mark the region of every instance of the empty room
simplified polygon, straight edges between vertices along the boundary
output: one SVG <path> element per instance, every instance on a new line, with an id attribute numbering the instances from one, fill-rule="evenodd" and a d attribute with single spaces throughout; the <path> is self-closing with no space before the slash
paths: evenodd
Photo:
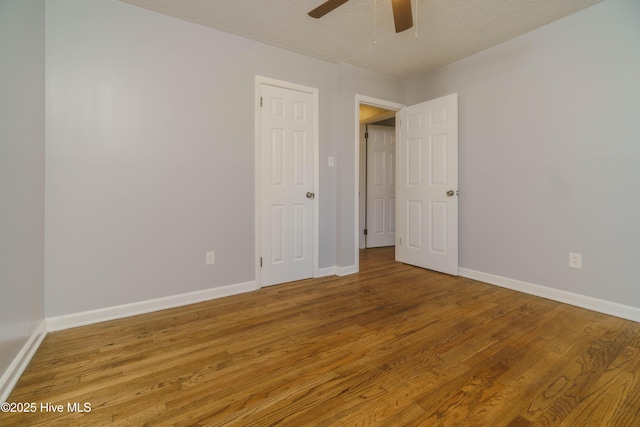
<path id="1" fill-rule="evenodd" d="M 437 0 L 0 0 L 0 426 L 172 425 L 605 426 L 640 425 L 640 161 L 640 2 L 634 0 L 441 1 Z"/>

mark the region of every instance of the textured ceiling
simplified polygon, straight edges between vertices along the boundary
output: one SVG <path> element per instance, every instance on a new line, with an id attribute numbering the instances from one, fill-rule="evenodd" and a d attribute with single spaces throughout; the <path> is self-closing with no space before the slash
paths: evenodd
<path id="1" fill-rule="evenodd" d="M 335 63 L 346 63 L 405 79 L 422 74 L 478 52 L 588 7 L 603 0 L 416 0 L 412 0 L 414 27 L 402 33 L 395 34 L 390 0 L 351 0 L 320 19 L 311 18 L 306 14 L 325 0 L 119 0 L 127 3 L 234 34 Z M 374 1 L 376 18 L 374 27 Z"/>

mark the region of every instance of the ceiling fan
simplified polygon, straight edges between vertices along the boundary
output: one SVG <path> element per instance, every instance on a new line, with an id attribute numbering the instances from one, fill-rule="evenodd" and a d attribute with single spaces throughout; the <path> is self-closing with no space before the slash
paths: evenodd
<path id="1" fill-rule="evenodd" d="M 396 33 L 404 31 L 412 27 L 413 23 L 411 7 L 411 0 L 391 0 L 392 4 L 395 25 Z M 350 0 L 328 0 L 308 13 L 312 18 L 320 18 Z"/>

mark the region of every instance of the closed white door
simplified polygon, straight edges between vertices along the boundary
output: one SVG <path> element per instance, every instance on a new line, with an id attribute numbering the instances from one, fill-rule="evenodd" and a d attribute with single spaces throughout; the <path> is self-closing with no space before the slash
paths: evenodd
<path id="1" fill-rule="evenodd" d="M 375 125 L 367 125 L 368 136 L 366 145 L 367 155 L 367 221 L 366 248 L 393 246 L 395 242 L 395 199 L 395 163 L 396 143 L 395 128 Z"/>
<path id="2" fill-rule="evenodd" d="M 397 116 L 398 152 L 399 161 L 398 188 L 398 217 L 399 221 L 396 251 L 396 259 L 401 262 L 454 275 L 458 274 L 458 95 L 454 94 L 401 109 Z"/>
<path id="3" fill-rule="evenodd" d="M 314 205 L 317 201 L 314 195 L 316 119 L 314 94 L 262 83 L 261 88 L 260 129 L 260 156 L 261 240 L 261 285 L 266 286 L 313 277 L 314 265 Z"/>

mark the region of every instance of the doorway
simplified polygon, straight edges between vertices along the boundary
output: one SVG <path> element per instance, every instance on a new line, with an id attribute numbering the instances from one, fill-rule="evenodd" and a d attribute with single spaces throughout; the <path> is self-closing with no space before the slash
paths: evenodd
<path id="1" fill-rule="evenodd" d="M 366 216 L 367 209 L 365 204 L 367 199 L 366 194 L 367 173 L 365 141 L 364 139 L 365 127 L 373 123 L 383 122 L 390 119 L 395 119 L 396 112 L 402 109 L 405 105 L 381 99 L 360 95 L 356 95 L 356 110 L 355 114 L 356 120 L 355 150 L 356 166 L 356 200 L 355 231 L 355 257 L 356 271 L 359 271 L 359 265 L 360 249 L 366 247 L 366 242 L 364 233 L 366 220 Z M 395 125 L 387 128 L 393 129 L 395 135 Z M 394 183 L 396 181 L 394 169 Z M 389 124 L 389 121 L 383 124 Z"/>
<path id="2" fill-rule="evenodd" d="M 361 233 L 365 232 L 360 226 L 362 220 L 362 195 L 367 193 L 361 185 L 365 180 L 360 162 L 362 150 L 361 146 L 359 113 L 361 105 L 370 105 L 397 113 L 395 156 L 395 166 L 396 201 L 395 217 L 398 221 L 395 232 L 395 256 L 397 261 L 454 275 L 458 273 L 458 94 L 453 94 L 407 107 L 403 105 L 356 95 L 356 169 L 357 191 L 355 227 L 356 235 L 355 256 L 357 272 L 359 269 L 359 257 L 361 245 Z"/>

